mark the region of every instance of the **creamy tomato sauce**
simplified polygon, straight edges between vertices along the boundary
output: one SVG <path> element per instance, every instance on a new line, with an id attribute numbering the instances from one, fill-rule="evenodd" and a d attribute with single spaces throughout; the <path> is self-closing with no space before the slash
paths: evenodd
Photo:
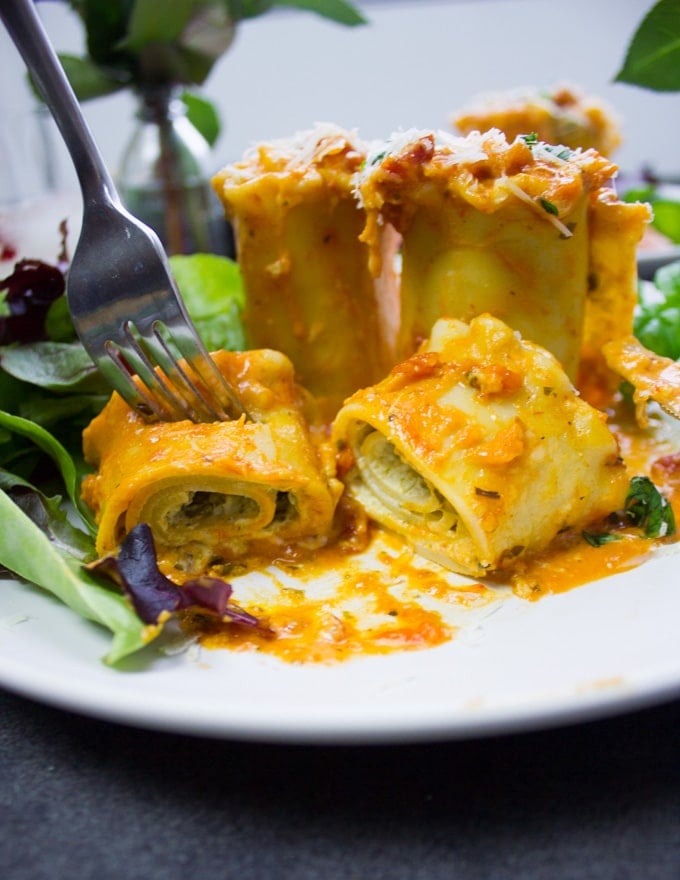
<path id="1" fill-rule="evenodd" d="M 334 663 L 356 657 L 435 647 L 455 637 L 458 628 L 447 611 L 472 612 L 500 600 L 510 590 L 524 600 L 534 601 L 641 565 L 661 546 L 678 541 L 677 535 L 653 540 L 642 537 L 636 529 L 618 529 L 619 540 L 592 547 L 578 532 L 560 534 L 547 551 L 521 559 L 510 574 L 495 575 L 482 584 L 453 574 L 419 557 L 398 537 L 374 527 L 366 528 L 357 517 L 348 516 L 343 538 L 331 546 L 306 553 L 298 551 L 267 569 L 273 588 L 264 599 L 243 605 L 263 622 L 260 630 L 220 623 L 200 615 L 187 615 L 183 625 L 205 648 L 263 652 L 291 663 Z M 630 476 L 648 475 L 673 505 L 676 520 L 680 523 L 680 425 L 652 415 L 652 429 L 645 431 L 636 426 L 630 410 L 618 401 L 610 408 L 610 426 L 616 435 Z M 336 580 L 331 592 L 318 596 L 314 586 L 330 574 Z M 265 560 L 250 560 L 242 570 L 258 571 L 267 567 Z M 233 580 L 236 601 L 240 601 L 240 576 Z M 366 568 L 364 556 L 373 549 L 375 561 Z"/>
<path id="2" fill-rule="evenodd" d="M 496 593 L 490 587 L 448 574 L 418 557 L 396 537 L 376 530 L 369 541 L 373 548 L 379 544 L 372 566 L 336 546 L 317 551 L 301 563 L 288 567 L 282 563 L 268 572 L 270 583 L 279 580 L 274 598 L 248 605 L 247 610 L 259 617 L 264 627 L 260 630 L 218 623 L 196 614 L 185 618 L 185 628 L 197 636 L 204 647 L 262 651 L 289 662 L 335 662 L 359 655 L 372 655 L 433 647 L 451 639 L 457 629 L 435 605 L 462 609 L 483 607 L 496 599 Z M 315 584 L 332 574 L 336 580 L 331 594 L 318 595 Z M 234 581 L 235 595 L 238 596 L 238 581 Z"/>

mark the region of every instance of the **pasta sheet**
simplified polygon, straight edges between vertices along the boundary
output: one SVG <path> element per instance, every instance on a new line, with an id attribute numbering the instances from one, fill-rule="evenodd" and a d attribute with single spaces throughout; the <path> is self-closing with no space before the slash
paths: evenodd
<path id="1" fill-rule="evenodd" d="M 475 576 L 509 566 L 526 551 L 544 548 L 562 529 L 578 527 L 622 507 L 628 483 L 615 438 L 607 427 L 604 415 L 579 398 L 557 360 L 544 349 L 524 340 L 499 319 L 484 314 L 467 323 L 453 319 L 440 319 L 424 347 L 375 386 L 356 392 L 340 411 L 334 423 L 333 437 L 347 490 L 377 522 L 405 537 L 419 552 L 456 571 Z"/>

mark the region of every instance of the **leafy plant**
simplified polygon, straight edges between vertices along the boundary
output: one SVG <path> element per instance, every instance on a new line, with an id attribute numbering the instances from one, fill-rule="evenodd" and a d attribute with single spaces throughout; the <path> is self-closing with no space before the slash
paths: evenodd
<path id="1" fill-rule="evenodd" d="M 615 81 L 635 85 L 655 91 L 671 92 L 680 90 L 680 4 L 675 0 L 659 0 L 648 12 L 639 25 L 629 45 L 622 68 L 615 77 Z"/>
<path id="2" fill-rule="evenodd" d="M 190 89 L 203 84 L 217 61 L 232 43 L 238 22 L 265 14 L 278 6 L 312 12 L 343 25 L 352 26 L 364 23 L 366 19 L 346 0 L 171 0 L 67 0 L 82 22 L 86 38 L 86 56 L 61 54 L 60 58 L 77 97 L 82 101 L 110 94 L 122 89 L 158 86 L 186 86 L 185 101 L 190 119 L 211 144 L 215 141 L 219 127 L 217 116 L 211 104 Z"/>

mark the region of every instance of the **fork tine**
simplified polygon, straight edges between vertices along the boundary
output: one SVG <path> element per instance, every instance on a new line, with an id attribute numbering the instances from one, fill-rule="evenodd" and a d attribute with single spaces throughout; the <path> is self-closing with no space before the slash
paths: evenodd
<path id="1" fill-rule="evenodd" d="M 141 341 L 149 358 L 160 366 L 170 383 L 170 388 L 165 384 L 165 391 L 172 394 L 175 404 L 183 409 L 187 416 L 195 421 L 211 421 L 228 419 L 229 415 L 219 403 L 210 399 L 197 385 L 178 361 L 170 346 L 172 338 L 168 339 L 163 334 L 169 335 L 166 325 L 160 320 L 154 320 L 145 334 L 140 333 Z M 151 382 L 147 381 L 147 386 L 152 387 Z"/>
<path id="2" fill-rule="evenodd" d="M 83 197 L 83 223 L 67 277 L 67 298 L 73 324 L 85 348 L 110 382 L 131 405 L 143 414 L 169 420 L 190 418 L 195 421 L 238 418 L 245 414 L 236 394 L 213 362 L 198 335 L 183 304 L 162 245 L 157 235 L 123 208 L 118 193 L 81 112 L 79 103 L 30 0 L 1 0 L 0 14 L 57 124 L 74 163 Z M 162 329 L 186 360 L 186 368 L 179 364 Z M 130 375 L 128 365 L 139 374 L 139 382 Z"/>
<path id="3" fill-rule="evenodd" d="M 146 417 L 153 415 L 163 420 L 217 421 L 232 418 L 221 405 L 213 401 L 196 384 L 178 362 L 163 334 L 167 329 L 161 320 L 153 320 L 144 333 L 130 321 L 124 322 L 122 329 L 125 339 L 125 346 L 108 339 L 105 344 L 105 350 L 111 360 L 100 359 L 99 364 L 109 380 L 130 405 Z"/>
<path id="4" fill-rule="evenodd" d="M 243 406 L 230 385 L 214 363 L 189 319 L 180 320 L 168 320 L 157 322 L 169 334 L 172 341 L 185 360 L 187 364 L 204 385 L 206 390 L 211 394 L 209 408 L 217 413 L 219 418 L 233 419 L 238 418 L 245 414 Z M 201 397 L 206 403 L 208 398 L 202 393 Z"/>
<path id="5" fill-rule="evenodd" d="M 109 383 L 126 401 L 133 408 L 146 418 L 154 416 L 161 420 L 167 420 L 177 418 L 162 406 L 157 398 L 149 394 L 145 386 L 134 380 L 134 375 L 131 371 L 132 367 L 116 343 L 110 342 L 105 344 L 103 354 L 97 358 L 97 365 Z"/>
<path id="6" fill-rule="evenodd" d="M 162 420 L 192 419 L 192 416 L 183 400 L 173 393 L 166 377 L 156 369 L 130 325 L 128 321 L 122 330 L 126 338 L 124 345 L 109 339 L 104 346 L 106 352 L 123 375 L 123 396 L 131 403 L 129 390 L 131 385 L 135 390 L 135 396 L 142 400 L 143 405 L 135 407 L 145 416 L 152 413 Z M 130 374 L 131 370 L 138 381 Z M 148 406 L 152 412 L 146 412 Z"/>

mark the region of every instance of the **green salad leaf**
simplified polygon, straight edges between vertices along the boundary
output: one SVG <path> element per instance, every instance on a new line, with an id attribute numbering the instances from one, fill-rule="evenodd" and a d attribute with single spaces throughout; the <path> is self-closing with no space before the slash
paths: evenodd
<path id="1" fill-rule="evenodd" d="M 240 317 L 244 303 L 243 285 L 239 267 L 234 261 L 224 257 L 206 253 L 189 255 L 175 255 L 170 258 L 171 267 L 187 310 L 207 348 L 212 351 L 220 349 L 241 350 L 246 346 Z"/>
<path id="2" fill-rule="evenodd" d="M 0 427 L 29 439 L 52 459 L 58 468 L 62 478 L 70 501 L 79 512 L 88 528 L 95 534 L 96 529 L 91 513 L 80 497 L 80 476 L 71 456 L 65 448 L 53 435 L 36 423 L 24 418 L 0 411 Z M 0 562 L 6 563 L 0 556 Z"/>
<path id="3" fill-rule="evenodd" d="M 53 544 L 83 562 L 91 562 L 96 556 L 93 534 L 75 526 L 64 507 L 62 495 L 57 495 L 49 497 L 28 481 L 0 468 L 0 487 L 12 500 L 48 537 Z"/>
<path id="4" fill-rule="evenodd" d="M 635 85 L 656 91 L 680 91 L 680 4 L 675 0 L 658 0 L 647 13 L 638 27 L 628 47 L 622 67 L 616 76 L 615 81 Z"/>
<path id="5" fill-rule="evenodd" d="M 50 391 L 62 392 L 110 394 L 109 387 L 92 360 L 80 344 L 47 341 L 0 347 L 0 365 L 5 372 L 17 379 Z"/>
<path id="6" fill-rule="evenodd" d="M 45 533 L 10 497 L 4 490 L 0 490 L 0 518 L 2 525 L 0 532 L 0 561 L 11 572 L 29 582 L 45 589 L 83 618 L 104 626 L 113 633 L 113 641 L 104 662 L 113 664 L 146 645 L 156 634 L 156 629 L 145 626 L 137 616 L 127 599 L 122 595 L 104 587 L 83 567 L 81 560 L 52 541 Z"/>

